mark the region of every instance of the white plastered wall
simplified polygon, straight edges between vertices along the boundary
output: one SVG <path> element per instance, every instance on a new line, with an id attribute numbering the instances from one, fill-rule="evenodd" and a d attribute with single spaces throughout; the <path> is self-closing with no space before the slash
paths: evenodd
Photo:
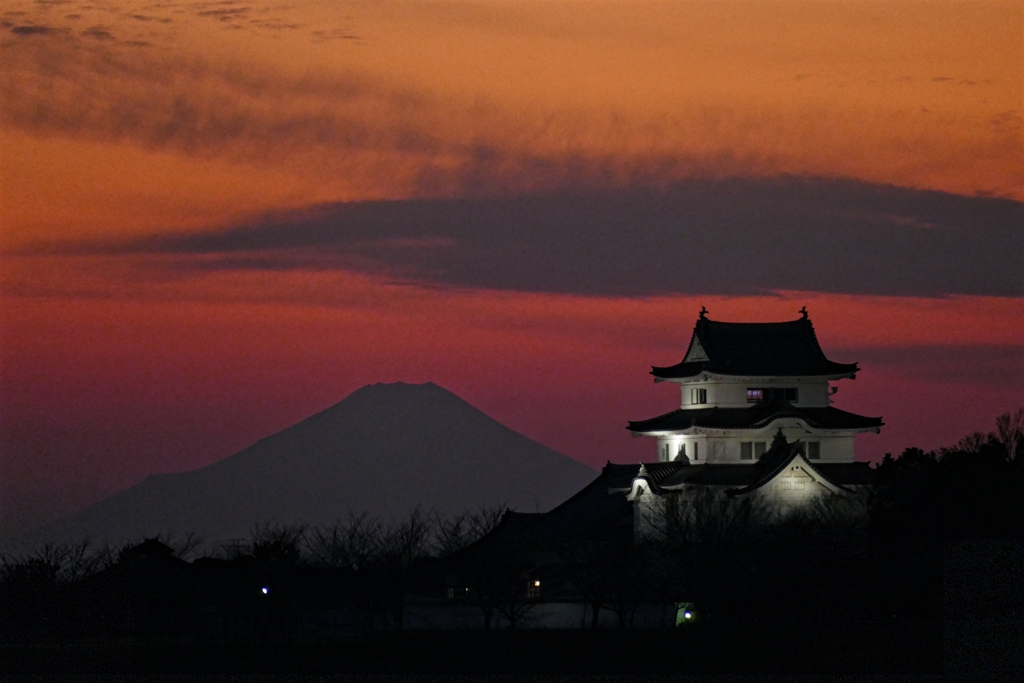
<path id="1" fill-rule="evenodd" d="M 695 464 L 720 463 L 753 464 L 756 460 L 741 460 L 741 442 L 763 442 L 769 447 L 779 427 L 773 425 L 759 430 L 736 430 L 728 434 L 682 434 L 662 435 L 657 437 L 657 461 L 675 460 L 683 446 L 690 462 Z M 786 441 L 805 443 L 815 441 L 820 443 L 820 459 L 813 462 L 854 462 L 854 438 L 852 434 L 835 433 L 823 430 L 813 430 L 802 424 L 782 428 Z M 695 445 L 700 458 L 694 459 Z"/>
<path id="2" fill-rule="evenodd" d="M 830 383 L 826 380 L 819 380 L 779 377 L 734 380 L 712 379 L 708 381 L 690 380 L 681 382 L 681 409 L 695 409 L 713 407 L 726 407 L 730 408 L 745 407 L 752 405 L 747 399 L 747 389 L 764 388 L 796 387 L 798 391 L 798 400 L 794 405 L 805 407 L 823 407 L 829 405 Z M 694 404 L 692 389 L 705 389 L 707 394 L 707 404 Z"/>

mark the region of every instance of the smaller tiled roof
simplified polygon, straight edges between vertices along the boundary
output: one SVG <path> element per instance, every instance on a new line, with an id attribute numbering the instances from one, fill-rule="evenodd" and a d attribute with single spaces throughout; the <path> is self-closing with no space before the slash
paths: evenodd
<path id="1" fill-rule="evenodd" d="M 823 353 L 810 320 L 806 316 L 794 321 L 771 323 L 732 323 L 713 321 L 702 317 L 697 321 L 690 344 L 691 350 L 698 341 L 708 360 L 693 360 L 666 367 L 653 367 L 651 374 L 660 379 L 679 379 L 691 377 L 707 372 L 720 375 L 743 376 L 831 376 L 853 375 L 859 370 L 856 363 L 844 364 L 831 361 Z"/>
<path id="2" fill-rule="evenodd" d="M 745 464 L 703 464 L 677 470 L 672 476 L 661 483 L 662 488 L 676 487 L 685 484 L 700 486 L 745 486 L 751 484 L 759 475 L 761 468 L 755 465 Z"/>
<path id="3" fill-rule="evenodd" d="M 682 468 L 688 467 L 690 464 L 688 459 L 683 459 L 671 461 L 662 461 L 651 463 L 644 463 L 640 465 L 640 469 L 634 476 L 644 476 L 652 483 L 657 484 L 661 484 L 667 480 L 675 477 L 678 471 Z"/>
<path id="4" fill-rule="evenodd" d="M 642 433 L 681 431 L 696 427 L 712 429 L 754 429 L 766 427 L 776 420 L 786 418 L 800 419 L 813 428 L 826 429 L 878 429 L 884 424 L 881 418 L 861 416 L 832 407 L 799 407 L 783 402 L 760 402 L 745 408 L 723 408 L 679 409 L 651 419 L 629 422 L 628 429 L 633 432 Z"/>
<path id="5" fill-rule="evenodd" d="M 646 474 L 655 492 L 680 488 L 686 485 L 730 487 L 732 495 L 749 493 L 761 487 L 782 472 L 797 455 L 804 455 L 802 445 L 798 442 L 788 443 L 779 429 L 774 438 L 769 449 L 758 462 L 747 464 L 711 464 L 693 465 L 686 461 L 647 463 L 637 466 L 627 466 L 638 475 Z M 874 485 L 875 471 L 868 463 L 861 462 L 839 463 L 824 463 L 804 459 L 808 466 L 813 472 L 833 485 L 840 487 Z"/>
<path id="6" fill-rule="evenodd" d="M 595 483 L 610 488 L 617 488 L 628 489 L 639 470 L 640 464 L 626 464 L 612 463 L 609 461 L 603 468 L 600 476 Z M 656 463 L 643 463 L 649 468 L 648 472 L 654 471 L 656 472 L 661 470 L 661 466 L 675 464 L 658 462 Z"/>
<path id="7" fill-rule="evenodd" d="M 867 463 L 863 462 L 841 463 L 820 463 L 816 461 L 810 461 L 813 468 L 829 481 L 840 486 L 867 486 L 874 485 L 876 471 Z"/>
<path id="8" fill-rule="evenodd" d="M 685 460 L 629 464 L 607 464 L 597 478 L 572 497 L 548 513 L 528 513 L 506 512 L 497 528 L 466 551 L 470 551 L 480 544 L 502 539 L 516 542 L 555 543 L 597 535 L 606 535 L 616 529 L 629 531 L 632 527 L 632 505 L 623 494 L 628 492 L 635 477 L 639 475 L 642 467 L 653 490 L 680 488 L 685 485 L 726 487 L 736 492 L 754 488 L 778 473 L 799 450 L 787 443 L 784 449 L 770 449 L 760 461 L 752 464 L 691 464 Z M 811 467 L 823 477 L 838 486 L 871 484 L 874 472 L 867 463 L 856 463 L 815 464 Z"/>
<path id="9" fill-rule="evenodd" d="M 729 493 L 736 494 L 742 494 L 751 492 L 759 488 L 781 473 L 802 450 L 796 442 L 788 443 L 780 429 L 776 434 L 768 450 L 757 465 L 758 473 L 751 482 Z"/>
<path id="10" fill-rule="evenodd" d="M 495 527 L 495 531 L 502 533 L 516 533 L 536 522 L 543 518 L 545 513 L 523 513 L 510 510 L 506 510 L 497 526 Z"/>
<path id="11" fill-rule="evenodd" d="M 609 533 L 616 528 L 632 529 L 632 505 L 624 496 L 608 494 L 610 490 L 628 489 L 640 468 L 639 464 L 614 464 L 608 463 L 597 478 L 563 503 L 547 513 L 506 513 L 498 527 L 490 534 L 477 543 L 486 543 L 498 538 L 519 542 L 554 543 Z M 659 473 L 659 467 L 649 463 L 648 467 Z"/>
<path id="12" fill-rule="evenodd" d="M 755 468 L 758 472 L 749 482 L 730 492 L 734 494 L 742 494 L 751 492 L 761 487 L 782 472 L 794 459 L 797 455 L 805 455 L 799 442 L 787 443 L 780 430 L 776 435 L 769 449 Z M 810 460 L 804 457 L 804 461 L 813 472 L 831 484 L 843 488 L 854 486 L 874 485 L 875 472 L 868 463 L 861 462 L 839 463 L 826 463 Z"/>

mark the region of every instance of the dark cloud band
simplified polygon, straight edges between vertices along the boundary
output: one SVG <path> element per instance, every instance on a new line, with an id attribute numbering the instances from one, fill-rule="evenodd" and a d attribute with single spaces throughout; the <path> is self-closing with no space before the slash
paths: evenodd
<path id="1" fill-rule="evenodd" d="M 960 384 L 975 384 L 1014 390 L 1024 386 L 1024 345 L 929 345 L 931 346 L 875 347 L 842 350 L 837 356 L 857 358 L 863 366 L 872 365 L 884 366 L 904 377 L 924 382 L 941 381 Z"/>
<path id="2" fill-rule="evenodd" d="M 74 244 L 57 247 L 60 252 L 171 254 L 195 257 L 173 260 L 190 269 L 346 269 L 432 285 L 577 294 L 636 296 L 685 293 L 749 294 L 781 290 L 908 296 L 987 295 L 1016 297 L 1024 295 L 1024 203 L 1003 199 L 962 196 L 844 180 L 786 179 L 685 180 L 667 188 L 560 192 L 508 198 L 389 201 L 325 205 L 207 234 L 170 234 L 117 244 Z"/>
<path id="3" fill-rule="evenodd" d="M 376 202 L 326 205 L 201 234 L 171 234 L 119 244 L 70 244 L 55 249 L 63 253 L 175 254 L 178 267 L 205 269 L 345 269 L 387 275 L 399 280 L 442 286 L 589 295 L 636 296 L 697 293 L 748 294 L 785 290 L 904 296 L 988 295 L 1017 297 L 1024 295 L 1024 204 L 1008 200 L 968 197 L 846 180 L 766 179 L 689 180 L 665 188 L 571 191 L 515 198 Z"/>

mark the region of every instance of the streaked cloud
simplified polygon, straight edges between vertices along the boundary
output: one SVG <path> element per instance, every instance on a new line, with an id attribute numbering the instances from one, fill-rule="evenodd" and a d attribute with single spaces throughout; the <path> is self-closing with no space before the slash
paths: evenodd
<path id="1" fill-rule="evenodd" d="M 1003 105 L 1013 87 L 998 78 L 1002 56 L 969 73 L 990 104 L 966 106 L 951 90 L 945 70 L 910 71 L 905 84 L 895 86 L 887 64 L 803 71 L 788 63 L 756 62 L 735 52 L 699 64 L 687 41 L 704 44 L 684 30 L 640 22 L 632 36 L 614 31 L 616 14 L 570 23 L 571 7 L 494 5 L 420 6 L 406 18 L 361 4 L 349 11 L 274 9 L 229 1 L 121 11 L 88 9 L 87 30 L 79 34 L 41 21 L 10 26 L 0 49 L 0 120 L 6 128 L 35 136 L 123 144 L 202 159 L 219 158 L 255 167 L 284 166 L 315 175 L 346 199 L 362 178 L 373 178 L 374 192 L 360 191 L 363 197 L 510 195 L 559 187 L 616 187 L 664 184 L 691 177 L 806 175 L 836 177 L 1020 198 L 1022 125 L 1020 111 Z M 213 25 L 225 23 L 252 27 L 230 59 L 205 48 Z M 138 21 L 138 17 L 170 18 L 168 11 L 181 11 L 172 25 Z M 285 49 L 294 60 L 264 59 L 265 51 Z M 552 65 L 538 64 L 535 51 L 551 50 Z M 695 10 L 703 21 L 722 22 L 729 18 Z M 920 67 L 916 53 L 899 65 Z M 421 49 L 445 61 L 420 59 Z M 532 48 L 521 53 L 510 48 L 523 42 Z M 721 85 L 738 79 L 731 93 Z"/>
<path id="2" fill-rule="evenodd" d="M 51 26 L 32 25 L 17 25 L 9 27 L 12 34 L 20 36 L 43 35 L 49 35 L 57 32 L 59 30 Z"/>
<path id="3" fill-rule="evenodd" d="M 98 40 L 108 40 L 112 41 L 116 39 L 113 33 L 106 27 L 102 25 L 95 25 L 81 32 L 82 37 L 92 38 Z"/>

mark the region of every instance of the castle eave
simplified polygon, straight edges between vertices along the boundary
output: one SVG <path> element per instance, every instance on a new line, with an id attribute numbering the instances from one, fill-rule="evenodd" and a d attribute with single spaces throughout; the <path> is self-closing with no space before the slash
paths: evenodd
<path id="1" fill-rule="evenodd" d="M 688 351 L 682 362 L 672 366 L 652 368 L 651 374 L 661 380 L 678 380 L 696 377 L 704 373 L 730 377 L 807 377 L 840 379 L 854 376 L 859 369 L 856 363 L 839 363 L 829 360 L 822 351 L 811 323 L 805 314 L 800 320 L 777 323 L 727 323 L 709 320 L 703 316 L 697 321 Z"/>
<path id="2" fill-rule="evenodd" d="M 833 407 L 803 408 L 784 403 L 780 404 L 759 404 L 746 408 L 679 409 L 654 418 L 629 423 L 628 429 L 635 434 L 652 436 L 685 433 L 695 430 L 720 430 L 724 431 L 758 429 L 769 427 L 778 420 L 789 418 L 799 420 L 809 428 L 850 433 L 878 431 L 883 424 L 882 419 L 854 414 Z"/>
<path id="3" fill-rule="evenodd" d="M 742 382 L 746 381 L 770 384 L 774 382 L 782 383 L 835 381 L 843 379 L 856 379 L 856 371 L 830 374 L 806 375 L 780 375 L 730 374 L 703 371 L 687 376 L 660 376 L 655 374 L 653 370 L 661 370 L 661 368 L 653 368 L 652 372 L 655 383 L 668 382 L 679 384 L 685 384 L 699 382 L 710 382 L 723 380 L 733 382 Z"/>

